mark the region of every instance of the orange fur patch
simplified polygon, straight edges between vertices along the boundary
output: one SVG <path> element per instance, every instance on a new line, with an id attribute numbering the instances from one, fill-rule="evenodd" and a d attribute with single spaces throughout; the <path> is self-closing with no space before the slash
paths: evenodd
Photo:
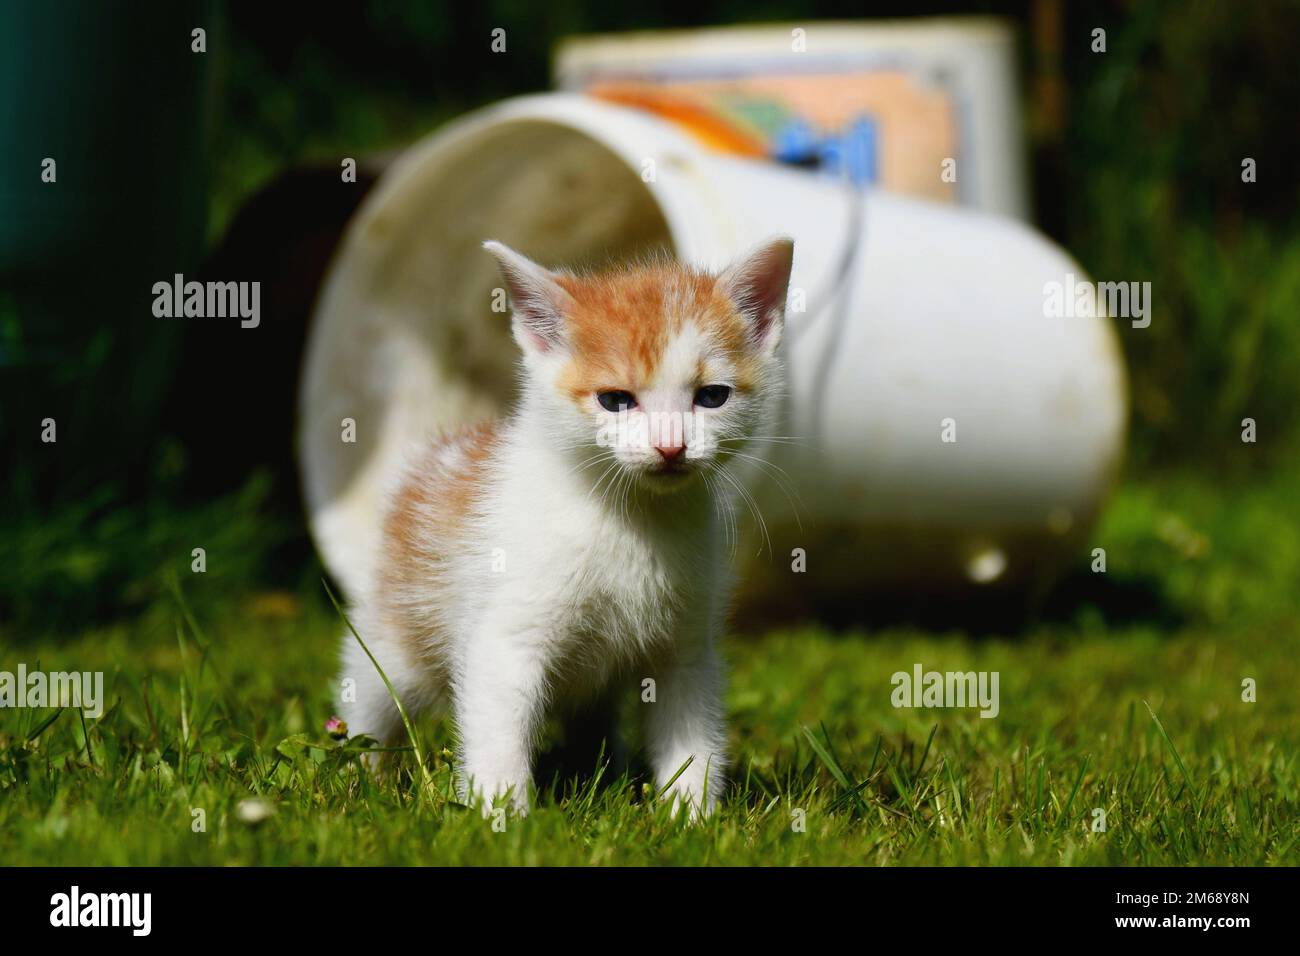
<path id="1" fill-rule="evenodd" d="M 559 276 L 559 282 L 575 302 L 564 318 L 573 343 L 573 358 L 560 376 L 559 386 L 577 402 L 604 388 L 637 391 L 648 383 L 672 337 L 690 320 L 732 356 L 743 376 L 750 365 L 744 321 L 727 298 L 718 292 L 714 276 L 674 264 L 661 264 L 592 276 Z"/>
<path id="2" fill-rule="evenodd" d="M 381 557 L 381 579 L 389 584 L 380 598 L 380 613 L 400 632 L 413 659 L 426 652 L 428 639 L 439 634 L 445 625 L 433 604 L 412 597 L 446 586 L 446 567 L 464 552 L 463 537 L 467 523 L 476 508 L 497 439 L 496 427 L 486 424 L 464 429 L 431 444 L 405 475 L 394 496 L 384 523 L 384 545 Z"/>
<path id="3" fill-rule="evenodd" d="M 496 426 L 485 424 L 461 430 L 431 445 L 397 490 L 383 530 L 392 550 L 388 556 L 393 570 L 399 573 L 414 566 L 414 559 L 444 560 L 475 504 L 475 493 L 481 486 L 488 458 L 496 439 Z"/>

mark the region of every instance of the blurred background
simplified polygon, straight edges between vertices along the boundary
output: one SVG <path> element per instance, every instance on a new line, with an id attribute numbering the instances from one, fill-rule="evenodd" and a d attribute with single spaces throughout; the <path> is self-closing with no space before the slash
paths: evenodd
<path id="1" fill-rule="evenodd" d="M 320 283 L 346 223 L 382 169 L 407 145 L 477 106 L 555 86 L 552 57 L 560 41 L 579 34 L 740 24 L 991 15 L 1012 29 L 1028 221 L 1071 253 L 1093 278 L 1151 281 L 1157 310 L 1149 329 L 1114 323 L 1127 366 L 1130 410 L 1125 472 L 1095 535 L 1115 556 L 1105 576 L 1090 574 L 1088 548 L 1049 593 L 1012 599 L 1005 619 L 1039 618 L 1088 629 L 1138 619 L 1169 627 L 1247 618 L 1294 630 L 1295 581 L 1300 581 L 1300 425 L 1295 414 L 1300 365 L 1300 199 L 1294 170 L 1300 90 L 1293 39 L 1300 30 L 1300 4 L 1279 0 L 1241 5 L 1197 2 L 782 3 L 699 0 L 650 6 L 584 2 L 370 3 L 328 12 L 239 2 L 117 7 L 67 1 L 0 11 L 0 265 L 0 440 L 5 450 L 0 528 L 0 640 L 58 638 L 104 622 L 149 618 L 172 575 L 187 573 L 196 541 L 209 553 L 209 582 L 193 603 L 240 602 L 254 614 L 292 617 L 303 602 L 320 602 L 321 565 L 308 536 L 294 450 L 296 397 L 309 319 Z M 255 338 L 235 322 L 161 321 L 151 315 L 153 281 L 177 273 L 262 282 L 262 325 Z M 38 176 L 43 156 L 58 156 L 58 191 L 46 189 Z M 888 613 L 917 617 L 936 608 L 903 597 Z M 359 160 L 356 188 L 340 186 L 342 156 Z M 204 23 L 206 53 L 177 41 Z M 801 609 L 860 619 L 864 607 Z M 505 28 L 508 56 L 491 52 L 493 29 Z M 57 422 L 57 446 L 41 442 L 43 419 Z M 1258 422 L 1258 441 L 1241 442 L 1241 420 Z M 1256 160 L 1256 181 L 1242 182 L 1242 158 Z M 1094 29 L 1106 30 L 1106 53 L 1092 51 Z"/>

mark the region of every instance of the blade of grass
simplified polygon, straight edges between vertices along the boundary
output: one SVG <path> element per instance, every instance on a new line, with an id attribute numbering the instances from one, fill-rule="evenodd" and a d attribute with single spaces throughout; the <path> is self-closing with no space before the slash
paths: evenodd
<path id="1" fill-rule="evenodd" d="M 432 778 L 426 763 L 423 749 L 413 725 L 403 704 L 386 674 L 357 631 L 339 603 L 327 581 L 322 578 L 322 583 L 332 604 L 379 674 L 397 708 L 415 753 L 416 760 L 420 768 L 423 784 L 421 788 L 421 795 L 431 800 L 435 790 Z"/>
<path id="2" fill-rule="evenodd" d="M 178 623 L 176 627 L 176 635 L 182 662 L 180 677 L 180 710 L 182 739 L 187 751 L 190 738 L 186 688 L 187 653 L 181 627 Z"/>
<path id="3" fill-rule="evenodd" d="M 928 736 L 927 741 L 919 762 L 912 774 L 914 779 L 920 776 L 926 762 L 931 746 L 939 725 L 936 723 L 932 728 Z"/>
<path id="4" fill-rule="evenodd" d="M 1081 766 L 1072 790 L 1058 822 L 1057 828 L 1058 832 L 1062 830 L 1068 822 L 1070 811 L 1075 798 L 1081 786 L 1091 755 L 1085 755 L 1085 758 Z"/>
<path id="5" fill-rule="evenodd" d="M 95 763 L 94 753 L 85 719 L 85 713 L 83 709 L 78 707 L 78 713 L 80 720 L 87 757 L 91 764 Z"/>
<path id="6" fill-rule="evenodd" d="M 1191 777 L 1174 743 L 1166 731 L 1161 722 L 1146 700 L 1142 700 L 1157 728 L 1169 747 L 1181 772 L 1189 790 L 1195 795 L 1196 791 Z"/>
<path id="7" fill-rule="evenodd" d="M 196 680 L 201 679 L 205 666 L 211 670 L 221 692 L 215 695 L 213 704 L 220 709 L 227 720 L 232 718 L 227 699 L 231 690 L 211 654 L 211 643 L 207 639 L 184 596 L 176 574 L 173 570 L 167 574 L 167 583 L 180 609 L 183 620 L 189 629 L 192 638 L 199 649 L 199 663 Z M 185 658 L 185 650 L 182 646 L 182 657 Z"/>
<path id="8" fill-rule="evenodd" d="M 691 754 L 673 775 L 660 789 L 656 794 L 656 801 L 662 798 L 676 781 L 695 760 L 695 756 Z"/>
<path id="9" fill-rule="evenodd" d="M 28 734 L 26 739 L 29 741 L 35 740 L 40 734 L 54 723 L 62 714 L 66 708 L 61 707 Z"/>
<path id="10" fill-rule="evenodd" d="M 867 812 L 867 806 L 860 796 L 861 787 L 852 783 L 846 773 L 842 768 L 831 749 L 816 737 L 808 727 L 802 726 L 802 731 L 814 752 L 822 762 L 845 793 L 851 797 L 858 808 L 863 813 Z M 823 724 L 822 729 L 829 743 L 829 735 Z"/>

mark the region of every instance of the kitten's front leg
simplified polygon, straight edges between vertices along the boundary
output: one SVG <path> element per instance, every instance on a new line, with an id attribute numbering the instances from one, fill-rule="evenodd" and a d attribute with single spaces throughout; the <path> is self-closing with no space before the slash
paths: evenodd
<path id="1" fill-rule="evenodd" d="M 465 651 L 460 678 L 455 689 L 455 712 L 460 741 L 458 786 L 461 798 L 477 804 L 485 817 L 490 816 L 494 799 L 509 792 L 511 807 L 522 815 L 527 813 L 532 772 L 533 749 L 544 711 L 545 689 L 544 635 L 529 631 L 514 631 L 498 619 L 472 636 Z"/>
<path id="2" fill-rule="evenodd" d="M 699 641 L 681 649 L 678 656 L 651 674 L 655 681 L 655 700 L 645 703 L 645 735 L 650 758 L 658 786 L 663 787 L 690 758 L 690 763 L 663 796 L 674 803 L 675 813 L 682 803 L 689 806 L 692 818 L 699 816 L 703 797 L 703 816 L 711 814 L 725 782 L 726 760 L 725 751 L 726 735 L 721 664 L 710 639 L 702 637 Z"/>

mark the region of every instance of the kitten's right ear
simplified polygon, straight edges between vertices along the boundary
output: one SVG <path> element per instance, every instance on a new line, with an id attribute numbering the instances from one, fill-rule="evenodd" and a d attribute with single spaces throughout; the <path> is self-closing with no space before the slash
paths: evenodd
<path id="1" fill-rule="evenodd" d="M 515 334 L 521 346 L 541 352 L 549 352 L 564 345 L 564 312 L 573 303 L 570 295 L 559 283 L 555 274 L 497 241 L 486 241 L 483 247 L 494 255 L 497 260 L 509 292 L 514 318 Z"/>

